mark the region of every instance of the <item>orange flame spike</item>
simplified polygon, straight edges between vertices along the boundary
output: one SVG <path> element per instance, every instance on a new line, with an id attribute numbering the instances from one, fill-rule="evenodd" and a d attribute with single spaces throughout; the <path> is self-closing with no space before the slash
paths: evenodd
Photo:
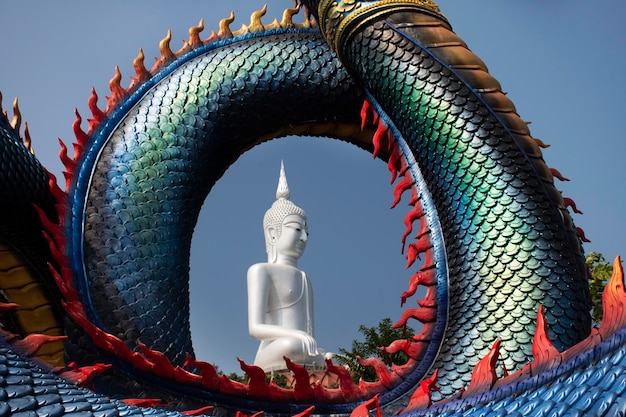
<path id="1" fill-rule="evenodd" d="M 203 43 L 207 44 L 208 43 L 213 42 L 219 39 L 219 38 L 218 34 L 214 31 L 212 30 L 209 37 L 203 40 Z"/>
<path id="2" fill-rule="evenodd" d="M 19 106 L 18 98 L 16 97 L 14 100 L 13 105 L 13 109 L 14 115 L 10 123 L 10 125 L 13 129 L 15 132 L 19 134 L 19 131 L 21 127 L 22 116 L 20 111 Z"/>
<path id="3" fill-rule="evenodd" d="M 24 138 L 23 142 L 25 147 L 30 153 L 34 155 L 35 154 L 34 150 L 32 146 L 32 141 L 29 130 L 27 121 L 24 124 Z"/>
<path id="4" fill-rule="evenodd" d="M 261 18 L 266 14 L 267 10 L 267 4 L 265 4 L 262 9 L 253 13 L 252 12 L 250 25 L 247 29 L 251 32 L 256 32 L 264 30 L 264 26 L 262 22 L 261 23 Z"/>
<path id="5" fill-rule="evenodd" d="M 284 11 L 280 25 L 281 27 L 286 28 L 292 27 L 294 26 L 293 17 L 294 16 L 299 13 L 301 6 L 301 5 L 296 2 L 295 1 L 294 8 L 288 8 Z"/>
<path id="6" fill-rule="evenodd" d="M 180 56 L 185 53 L 193 49 L 191 45 L 187 40 L 183 40 L 183 45 L 179 50 L 174 53 L 175 56 Z"/>
<path id="7" fill-rule="evenodd" d="M 120 70 L 117 65 L 115 68 L 115 74 L 109 82 L 109 87 L 111 92 L 111 96 L 107 98 L 107 113 L 109 112 L 122 101 L 125 96 L 127 92 L 121 85 L 122 75 Z"/>
<path id="8" fill-rule="evenodd" d="M 532 347 L 533 359 L 531 366 L 531 371 L 533 375 L 537 375 L 554 367 L 561 363 L 561 355 L 554 346 L 549 337 L 547 331 L 547 323 L 543 311 L 543 305 L 540 305 L 537 315 L 537 327 Z"/>
<path id="9" fill-rule="evenodd" d="M 581 240 L 586 243 L 590 243 L 591 241 L 587 238 L 583 229 L 579 227 L 576 227 L 576 230 Z"/>
<path id="10" fill-rule="evenodd" d="M 150 79 L 152 75 L 147 69 L 144 64 L 145 56 L 142 48 L 140 48 L 138 56 L 133 60 L 133 65 L 135 72 L 135 77 L 131 77 L 131 83 L 130 90 Z"/>
<path id="11" fill-rule="evenodd" d="M 92 114 L 92 118 L 88 120 L 89 126 L 89 130 L 93 131 L 106 117 L 105 113 L 97 106 L 98 98 L 95 88 L 92 87 L 92 93 L 88 101 L 88 107 Z"/>
<path id="12" fill-rule="evenodd" d="M 192 48 L 196 48 L 200 46 L 202 46 L 203 43 L 200 37 L 200 33 L 205 29 L 204 23 L 204 19 L 200 19 L 198 26 L 194 26 L 189 29 L 189 44 L 190 44 Z"/>
<path id="13" fill-rule="evenodd" d="M 570 198 L 565 198 L 567 197 L 563 198 L 566 207 L 572 209 L 574 213 L 579 214 L 583 214 L 577 207 L 575 202 Z"/>
<path id="14" fill-rule="evenodd" d="M 497 339 L 488 354 L 483 358 L 479 362 L 473 370 L 469 387 L 463 394 L 463 398 L 483 393 L 491 389 L 498 378 L 496 372 L 496 366 L 500 355 L 499 351 L 501 343 L 501 339 Z"/>
<path id="15" fill-rule="evenodd" d="M 219 38 L 223 39 L 226 38 L 232 38 L 233 36 L 232 29 L 231 31 L 230 25 L 234 22 L 235 18 L 235 14 L 232 10 L 231 13 L 229 17 L 221 20 L 219 23 L 219 30 L 218 34 Z"/>
<path id="16" fill-rule="evenodd" d="M 550 170 L 553 176 L 561 181 L 566 182 L 571 180 L 567 178 L 562 175 L 557 169 L 551 168 Z"/>
<path id="17" fill-rule="evenodd" d="M 160 63 L 163 67 L 164 66 L 172 62 L 176 58 L 173 52 L 170 47 L 172 36 L 171 30 L 168 30 L 166 37 L 162 39 L 159 45 L 159 50 L 161 54 Z"/>
<path id="18" fill-rule="evenodd" d="M 603 318 L 599 328 L 599 332 L 603 340 L 605 340 L 617 331 L 626 325 L 626 292 L 624 286 L 624 270 L 619 256 L 615 258 L 612 275 L 604 290 L 602 297 L 603 314 Z"/>
<path id="19" fill-rule="evenodd" d="M 541 140 L 536 138 L 533 138 L 533 139 L 537 145 L 541 148 L 549 148 L 550 146 L 551 145 L 547 144 Z"/>

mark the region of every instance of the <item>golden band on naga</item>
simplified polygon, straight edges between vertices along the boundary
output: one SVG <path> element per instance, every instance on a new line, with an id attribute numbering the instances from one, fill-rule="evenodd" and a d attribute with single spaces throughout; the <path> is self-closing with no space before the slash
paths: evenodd
<path id="1" fill-rule="evenodd" d="M 342 49 L 348 39 L 362 27 L 383 16 L 398 12 L 415 11 L 430 12 L 445 20 L 437 4 L 430 0 L 386 0 L 368 1 L 346 0 L 321 0 L 319 4 L 319 25 L 326 39 L 341 59 L 342 55 Z"/>

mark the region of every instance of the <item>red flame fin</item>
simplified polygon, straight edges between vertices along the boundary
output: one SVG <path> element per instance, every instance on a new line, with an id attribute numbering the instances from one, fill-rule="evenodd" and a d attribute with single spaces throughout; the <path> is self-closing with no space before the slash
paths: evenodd
<path id="1" fill-rule="evenodd" d="M 599 330 L 600 336 L 604 340 L 626 325 L 626 292 L 624 288 L 624 271 L 619 255 L 614 262 L 612 275 L 604 290 L 602 297 L 603 317 Z"/>
<path id="2" fill-rule="evenodd" d="M 404 412 L 413 411 L 417 410 L 424 409 L 432 405 L 432 400 L 431 391 L 434 390 L 439 391 L 439 389 L 436 385 L 436 381 L 438 377 L 438 369 L 433 372 L 430 378 L 425 379 L 421 381 L 418 387 L 413 394 L 410 399 L 408 406 L 403 410 Z"/>
<path id="3" fill-rule="evenodd" d="M 548 335 L 547 330 L 547 323 L 543 311 L 543 304 L 539 308 L 537 315 L 537 326 L 535 336 L 533 340 L 532 350 L 533 356 L 533 361 L 531 365 L 531 371 L 533 375 L 536 375 L 552 368 L 560 364 L 562 359 L 559 351 L 555 348 Z"/>
<path id="4" fill-rule="evenodd" d="M 22 339 L 12 343 L 17 349 L 21 350 L 24 354 L 28 356 L 32 356 L 36 354 L 45 344 L 53 342 L 67 339 L 67 336 L 52 336 L 41 334 L 30 334 Z"/>
<path id="5" fill-rule="evenodd" d="M 239 358 L 237 358 L 238 361 L 242 370 L 248 375 L 249 379 L 247 386 L 247 394 L 248 396 L 260 399 L 269 399 L 269 390 L 270 388 L 266 380 L 265 373 L 263 369 L 257 366 L 247 364 Z"/>
<path id="6" fill-rule="evenodd" d="M 496 372 L 496 365 L 500 355 L 499 351 L 501 340 L 497 339 L 488 354 L 482 359 L 479 362 L 473 370 L 469 388 L 465 390 L 462 396 L 466 398 L 470 396 L 480 394 L 492 388 L 498 378 Z"/>

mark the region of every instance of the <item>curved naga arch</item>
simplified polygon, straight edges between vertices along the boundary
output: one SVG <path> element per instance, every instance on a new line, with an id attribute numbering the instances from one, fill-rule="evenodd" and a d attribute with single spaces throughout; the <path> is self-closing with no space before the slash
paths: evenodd
<path id="1" fill-rule="evenodd" d="M 63 146 L 67 190 L 62 192 L 21 142 L 19 109 L 13 121 L 0 119 L 2 195 L 20 202 L 2 216 L 0 266 L 2 288 L 3 332 L 0 408 L 3 414 L 30 411 L 59 415 L 80 410 L 97 414 L 164 413 L 167 408 L 210 414 L 265 412 L 271 414 L 363 414 L 378 406 L 386 413 L 465 415 L 472 406 L 477 414 L 549 410 L 613 413 L 624 409 L 620 384 L 624 376 L 623 273 L 619 261 L 605 297 L 605 319 L 599 329 L 590 329 L 587 280 L 578 232 L 542 158 L 540 147 L 480 59 L 470 52 L 435 4 L 428 0 L 304 1 L 322 28 L 313 27 L 308 16 L 302 24 L 292 23 L 299 7 L 285 11 L 282 21 L 263 26 L 264 9 L 254 14 L 250 25 L 233 34 L 230 17 L 205 41 L 199 37 L 204 25 L 190 29 L 190 38 L 179 52 L 169 50 L 169 36 L 161 44 L 162 57 L 150 71 L 144 67 L 142 53 L 135 62 L 136 75 L 130 88 L 123 88 L 117 72 L 105 110 L 99 109 L 94 91 L 88 132 L 84 132 L 78 115 L 73 158 Z M 329 361 L 326 372 L 338 375 L 338 389 L 312 383 L 306 369 L 285 359 L 296 380 L 292 388 L 279 388 L 259 368 L 240 362 L 249 380 L 242 384 L 219 374 L 213 365 L 193 358 L 188 321 L 188 260 L 190 239 L 201 205 L 214 183 L 243 152 L 268 139 L 293 134 L 331 136 L 358 145 L 388 162 L 396 205 L 405 194 L 411 194 L 402 238 L 412 275 L 400 300 L 415 299 L 418 287 L 427 288 L 418 308 L 406 308 L 394 328 L 418 320 L 425 325 L 418 335 L 380 348 L 407 353 L 408 364 L 389 368 L 373 357 L 361 360 L 378 374 L 377 382 L 353 383 L 348 370 Z M 59 327 L 66 333 L 65 353 L 72 361 L 61 376 L 82 384 L 91 375 L 97 394 L 74 388 L 15 353 L 32 354 L 50 339 L 58 343 Z M 581 398 L 563 393 L 567 381 L 583 388 L 591 374 L 600 390 Z M 26 306 L 15 304 L 17 282 L 25 288 L 36 288 L 40 301 Z M 26 310 L 43 310 L 50 326 L 33 326 Z M 128 405 L 169 405 L 143 411 Z M 64 363 L 58 350 L 48 362 Z M 127 398 L 126 405 L 100 395 Z"/>

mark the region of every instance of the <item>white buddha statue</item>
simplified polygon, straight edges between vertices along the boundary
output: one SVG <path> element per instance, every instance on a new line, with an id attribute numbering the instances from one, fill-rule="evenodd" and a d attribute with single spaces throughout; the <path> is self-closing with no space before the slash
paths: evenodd
<path id="1" fill-rule="evenodd" d="M 290 194 L 282 162 L 280 176 L 275 202 L 266 213 L 263 220 L 268 258 L 267 263 L 252 264 L 247 273 L 249 335 L 261 341 L 253 364 L 260 367 L 266 372 L 272 372 L 287 369 L 284 356 L 296 363 L 315 370 L 325 368 L 323 352 L 317 347 L 313 329 L 313 295 L 310 283 L 304 271 L 297 268 L 297 261 L 304 252 L 308 238 L 308 232 L 305 212 L 289 200 Z"/>

